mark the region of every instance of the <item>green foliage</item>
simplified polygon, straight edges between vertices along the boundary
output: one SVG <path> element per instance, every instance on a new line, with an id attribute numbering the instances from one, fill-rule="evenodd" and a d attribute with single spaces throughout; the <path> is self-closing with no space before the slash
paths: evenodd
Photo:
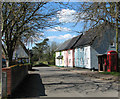
<path id="1" fill-rule="evenodd" d="M 120 73 L 118 72 L 101 72 L 99 73 L 110 75 L 120 76 Z"/>
<path id="2" fill-rule="evenodd" d="M 50 63 L 50 65 L 54 65 L 55 63 L 55 52 L 56 48 L 60 45 L 55 42 L 49 43 L 48 45 L 48 39 L 44 39 L 43 42 L 39 43 L 37 43 L 35 47 L 32 48 L 33 54 L 32 60 L 33 60 L 35 64 L 37 64 L 41 63 L 49 65 Z"/>
<path id="3" fill-rule="evenodd" d="M 46 61 L 41 61 L 43 62 L 39 61 L 35 61 L 37 62 L 34 62 L 33 66 L 48 66 L 48 62 Z"/>
<path id="4" fill-rule="evenodd" d="M 48 47 L 48 40 L 50 39 L 45 39 L 40 43 L 36 43 L 36 46 L 32 48 L 33 54 L 33 58 L 32 56 L 33 61 L 39 61 L 37 60 L 42 61 L 43 61 L 45 57 L 44 58 L 45 52 L 45 51 Z"/>

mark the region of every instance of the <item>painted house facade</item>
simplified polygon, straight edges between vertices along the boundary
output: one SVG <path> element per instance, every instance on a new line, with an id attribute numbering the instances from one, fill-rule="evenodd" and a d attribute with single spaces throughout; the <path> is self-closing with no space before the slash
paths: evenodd
<path id="1" fill-rule="evenodd" d="M 73 47 L 76 43 L 80 37 L 81 36 L 76 36 L 78 37 L 75 37 L 66 41 L 60 46 L 57 48 L 56 53 L 56 59 L 55 57 L 56 61 L 56 66 L 57 66 L 60 65 L 58 66 L 70 67 L 74 67 L 75 64 L 74 59 L 75 61 L 74 56 L 75 49 L 74 51 Z M 62 59 L 59 59 L 60 55 Z M 64 60 L 61 62 L 59 61 Z M 61 55 L 59 54 L 62 53 Z"/>
<path id="2" fill-rule="evenodd" d="M 78 67 L 82 67 L 90 69 L 98 69 L 98 56 L 96 55 L 101 54 L 107 54 L 108 51 L 112 50 L 116 50 L 116 46 L 115 44 L 116 40 L 115 33 L 115 27 L 114 29 L 111 25 L 105 24 L 103 24 L 98 27 L 96 27 L 87 31 L 79 40 L 74 47 L 75 49 L 75 66 Z"/>
<path id="3" fill-rule="evenodd" d="M 90 46 L 85 46 L 87 47 L 75 48 L 75 67 L 89 68 L 90 68 L 90 61 L 91 63 L 90 56 Z"/>
<path id="4" fill-rule="evenodd" d="M 70 67 L 74 67 L 74 49 L 69 49 L 68 51 L 67 49 L 67 53 L 66 57 L 69 57 L 65 60 L 67 60 L 67 66 Z"/>
<path id="5" fill-rule="evenodd" d="M 107 23 L 104 23 L 92 28 L 87 31 L 82 35 L 78 36 L 66 41 L 58 48 L 56 52 L 56 66 L 57 64 L 57 63 L 61 63 L 59 64 L 60 66 L 69 67 L 78 67 L 92 69 L 98 69 L 98 55 L 101 54 L 107 54 L 108 51 L 112 50 L 116 51 L 116 33 L 115 28 L 111 25 Z M 57 53 L 59 52 L 63 53 L 62 54 L 62 62 L 57 62 L 57 61 L 61 61 L 60 59 L 58 60 L 57 58 L 60 54 L 58 55 Z M 120 34 L 118 34 L 118 37 L 120 37 Z M 119 52 L 120 50 L 120 45 L 119 47 Z M 63 61 L 64 64 L 62 64 Z M 120 44 L 120 39 L 119 42 Z M 120 58 L 120 53 L 119 56 Z"/>
<path id="6" fill-rule="evenodd" d="M 71 40 L 68 40 L 66 41 L 57 48 L 55 52 L 55 65 L 58 66 L 67 66 L 67 57 L 68 59 L 67 54 L 68 54 L 66 50 L 65 49 L 68 44 L 70 41 Z"/>
<path id="7" fill-rule="evenodd" d="M 56 60 L 55 62 L 56 66 L 64 66 L 64 56 L 63 58 L 64 54 L 63 56 L 64 52 L 62 51 L 58 52 L 56 52 L 56 58 L 55 56 Z"/>

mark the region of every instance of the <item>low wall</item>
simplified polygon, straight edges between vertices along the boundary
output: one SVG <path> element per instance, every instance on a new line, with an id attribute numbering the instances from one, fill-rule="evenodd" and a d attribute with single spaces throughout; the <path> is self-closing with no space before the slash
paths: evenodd
<path id="1" fill-rule="evenodd" d="M 2 88 L 2 90 L 5 90 L 3 91 L 7 93 L 2 93 L 4 96 L 3 96 L 4 98 L 6 94 L 7 95 L 10 95 L 11 93 L 11 68 L 9 67 L 7 68 L 2 68 L 2 73 L 3 71 L 5 75 L 6 73 L 6 77 L 2 78 L 2 81 L 7 81 L 5 82 L 1 82 L 6 85 L 6 88 Z M 7 80 L 4 80 L 5 79 Z M 5 86 L 4 85 L 4 87 L 5 87 Z"/>
<path id="2" fill-rule="evenodd" d="M 11 78 L 12 80 L 11 85 L 11 89 L 13 92 L 15 88 L 21 83 L 24 78 L 28 73 L 28 66 L 14 66 L 16 67 L 11 67 Z"/>
<path id="3" fill-rule="evenodd" d="M 13 66 L 5 68 L 2 68 L 2 72 L 5 72 L 7 76 L 6 75 L 7 79 L 7 80 L 8 81 L 3 83 L 7 83 L 7 92 L 6 90 L 7 94 L 7 95 L 11 95 L 11 94 L 15 89 L 22 81 L 28 73 L 28 66 L 26 65 L 21 65 L 17 66 Z"/>

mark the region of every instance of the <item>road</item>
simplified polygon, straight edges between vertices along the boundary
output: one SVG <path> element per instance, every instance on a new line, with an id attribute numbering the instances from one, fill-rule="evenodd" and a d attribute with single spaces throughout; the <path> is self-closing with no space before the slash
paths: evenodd
<path id="1" fill-rule="evenodd" d="M 83 75 L 77 72 L 69 71 L 53 67 L 33 67 L 32 71 L 29 71 L 29 77 L 27 77 L 27 79 L 18 89 L 14 94 L 14 96 L 34 97 L 118 97 L 118 85 L 116 81 L 112 80 L 105 80 L 93 77 L 91 77 L 87 75 Z M 26 93 L 28 94 L 25 94 Z"/>

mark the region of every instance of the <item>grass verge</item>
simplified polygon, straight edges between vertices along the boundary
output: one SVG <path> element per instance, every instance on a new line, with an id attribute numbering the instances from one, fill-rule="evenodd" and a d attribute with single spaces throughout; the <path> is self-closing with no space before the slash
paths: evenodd
<path id="1" fill-rule="evenodd" d="M 57 66 L 55 65 L 47 65 L 50 66 Z"/>
<path id="2" fill-rule="evenodd" d="M 116 76 L 120 76 L 120 73 L 118 72 L 100 72 L 101 74 L 112 75 Z"/>

